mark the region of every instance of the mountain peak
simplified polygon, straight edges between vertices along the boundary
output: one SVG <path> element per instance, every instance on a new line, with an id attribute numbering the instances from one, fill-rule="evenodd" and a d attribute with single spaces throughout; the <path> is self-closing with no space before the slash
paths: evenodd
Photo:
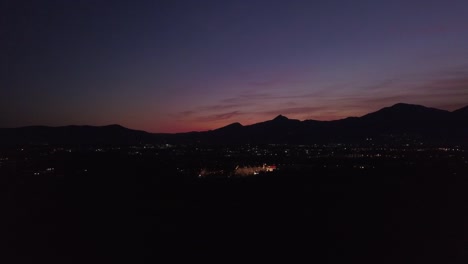
<path id="1" fill-rule="evenodd" d="M 430 107 L 427 107 L 422 105 L 410 104 L 402 103 L 398 103 L 390 107 L 384 108 L 385 109 L 389 109 L 394 111 L 412 113 L 424 113 L 429 112 L 436 113 L 434 112 L 443 113 L 448 113 L 448 111 Z"/>
<path id="2" fill-rule="evenodd" d="M 435 108 L 432 108 L 420 105 L 402 103 L 398 103 L 389 107 L 385 107 L 375 112 L 370 113 L 362 117 L 364 118 L 390 119 L 408 120 L 411 119 L 417 120 L 423 118 L 423 119 L 432 118 L 438 118 L 436 119 L 446 118 L 449 113 L 448 111 Z"/>
<path id="3" fill-rule="evenodd" d="M 405 108 L 426 108 L 426 107 L 419 105 L 413 104 L 401 103 L 397 103 L 388 108 L 396 108 L 400 109 Z"/>
<path id="4" fill-rule="evenodd" d="M 280 114 L 281 115 L 279 115 L 273 119 L 274 121 L 289 120 L 288 118 Z"/>

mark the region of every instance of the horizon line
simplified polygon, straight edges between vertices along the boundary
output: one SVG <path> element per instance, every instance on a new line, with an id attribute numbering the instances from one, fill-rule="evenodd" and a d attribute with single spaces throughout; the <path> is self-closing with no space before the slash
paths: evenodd
<path id="1" fill-rule="evenodd" d="M 54 128 L 77 127 L 92 127 L 99 128 L 116 126 L 131 130 L 144 132 L 151 134 L 176 134 L 191 133 L 206 132 L 216 130 L 234 124 L 239 124 L 242 126 L 248 126 L 260 123 L 265 122 L 271 121 L 279 117 L 283 117 L 289 120 L 296 120 L 302 122 L 307 121 L 326 122 L 330 122 L 342 120 L 350 118 L 360 118 L 369 114 L 374 113 L 386 108 L 394 107 L 400 105 L 418 106 L 431 109 L 435 109 L 451 113 L 468 107 L 468 105 L 451 111 L 434 107 L 428 107 L 423 105 L 417 104 L 403 103 L 399 102 L 401 103 L 396 103 L 390 106 L 383 107 L 371 112 L 365 114 L 361 116 L 350 116 L 337 119 L 327 120 L 305 119 L 302 120 L 298 119 L 289 118 L 282 114 L 277 114 L 274 118 L 250 124 L 245 125 L 240 122 L 233 122 L 222 126 L 217 128 L 204 130 L 193 130 L 182 132 L 151 132 L 144 130 L 131 128 L 117 123 L 98 125 L 93 125 L 85 124 L 79 125 L 75 124 L 63 125 L 31 125 L 12 127 L 0 127 L 0 129 L 18 129 L 35 127 Z"/>

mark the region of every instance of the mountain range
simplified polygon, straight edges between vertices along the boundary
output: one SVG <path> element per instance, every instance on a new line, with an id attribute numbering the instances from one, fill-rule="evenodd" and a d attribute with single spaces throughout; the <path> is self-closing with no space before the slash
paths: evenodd
<path id="1" fill-rule="evenodd" d="M 100 126 L 67 126 L 59 127 L 33 126 L 17 128 L 0 128 L 0 144 L 124 144 L 122 145 L 147 143 L 194 144 L 240 144 L 244 143 L 261 144 L 294 144 L 363 142 L 371 139 L 377 141 L 388 141 L 417 140 L 422 142 L 435 143 L 468 144 L 468 106 L 452 112 L 418 105 L 399 103 L 359 117 L 349 117 L 344 119 L 329 121 L 306 120 L 302 121 L 280 115 L 271 120 L 244 126 L 238 122 L 211 131 L 169 134 L 153 133 L 129 129 L 118 125 Z"/>

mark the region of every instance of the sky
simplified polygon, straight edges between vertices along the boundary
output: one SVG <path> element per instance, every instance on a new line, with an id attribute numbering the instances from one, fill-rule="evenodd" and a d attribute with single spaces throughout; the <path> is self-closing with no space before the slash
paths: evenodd
<path id="1" fill-rule="evenodd" d="M 468 0 L 446 0 L 338 1 L 288 0 L 158 1 L 111 1 L 79 0 L 35 1 L 10 0 L 0 2 L 0 127 L 120 124 L 127 127 L 152 132 L 182 132 L 215 129 L 237 121 L 245 125 L 272 119 L 280 114 L 297 119 L 333 120 L 353 116 L 359 116 L 400 102 L 423 105 L 452 111 L 468 105 Z"/>

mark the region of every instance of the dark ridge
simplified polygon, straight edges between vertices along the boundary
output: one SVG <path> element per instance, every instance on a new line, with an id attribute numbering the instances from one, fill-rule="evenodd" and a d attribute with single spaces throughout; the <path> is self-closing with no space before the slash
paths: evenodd
<path id="1" fill-rule="evenodd" d="M 468 106 L 464 106 L 466 107 L 463 107 L 452 112 L 455 113 L 459 113 L 468 114 Z"/>
<path id="2" fill-rule="evenodd" d="M 407 107 L 406 108 L 410 107 L 414 108 L 415 107 L 422 107 L 426 108 L 423 106 L 414 104 L 402 103 L 397 103 L 389 107 L 394 108 L 403 108 Z"/>
<path id="3" fill-rule="evenodd" d="M 412 104 L 400 103 L 398 103 L 390 107 L 388 107 L 389 109 L 405 111 L 424 111 L 443 112 L 450 112 L 448 111 L 435 108 L 432 108 L 420 105 Z"/>
<path id="4" fill-rule="evenodd" d="M 118 124 L 110 124 L 112 125 L 107 125 L 103 127 L 109 128 L 113 128 L 124 129 L 129 129 Z"/>
<path id="5" fill-rule="evenodd" d="M 230 124 L 226 126 L 216 129 L 214 130 L 218 130 L 231 129 L 243 127 L 243 125 L 241 123 L 237 122 Z"/>
<path id="6" fill-rule="evenodd" d="M 361 117 L 366 119 L 371 118 L 387 119 L 388 118 L 399 118 L 403 119 L 414 118 L 417 116 L 431 118 L 435 116 L 433 115 L 438 115 L 439 118 L 443 116 L 447 116 L 450 112 L 448 111 L 432 108 L 427 107 L 420 105 L 408 104 L 402 103 L 398 103 L 394 105 L 389 107 L 385 107 L 375 112 L 370 113 Z"/>
<path id="7" fill-rule="evenodd" d="M 245 143 L 260 144 L 284 144 L 335 143 L 360 142 L 368 138 L 373 138 L 381 140 L 398 140 L 411 138 L 412 142 L 445 143 L 468 144 L 468 123 L 466 121 L 468 106 L 452 112 L 418 105 L 399 103 L 360 117 L 351 117 L 334 121 L 300 120 L 290 119 L 280 114 L 272 120 L 245 126 L 239 123 L 233 123 L 211 131 L 169 134 L 153 134 L 142 131 L 132 130 L 116 124 L 101 127 L 89 126 L 79 126 L 51 127 L 39 126 L 5 129 L 0 129 L 0 144 L 140 144 L 144 143 L 185 144 L 241 144 Z"/>
<path id="8" fill-rule="evenodd" d="M 138 144 L 142 142 L 154 142 L 155 135 L 142 131 L 129 129 L 119 125 L 96 126 L 76 125 L 55 127 L 41 126 L 33 126 L 17 128 L 9 128 L 0 130 L 0 144 L 50 144 L 100 144 Z"/>
<path id="9" fill-rule="evenodd" d="M 288 118 L 280 114 L 281 115 L 279 115 L 272 120 L 276 121 L 285 120 L 290 120 Z"/>

